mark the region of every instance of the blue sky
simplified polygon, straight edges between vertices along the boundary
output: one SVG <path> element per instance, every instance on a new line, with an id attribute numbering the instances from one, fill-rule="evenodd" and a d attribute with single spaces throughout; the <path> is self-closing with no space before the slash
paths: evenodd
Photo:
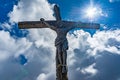
<path id="1" fill-rule="evenodd" d="M 120 17 L 119 13 L 120 15 L 120 9 L 119 11 L 120 5 L 119 6 L 120 2 L 116 0 L 116 2 L 109 2 L 109 0 L 93 0 L 95 5 L 97 5 L 102 6 L 100 7 L 104 10 L 103 11 L 107 13 L 109 17 L 105 18 L 107 17 L 103 17 L 101 18 L 96 22 L 100 22 L 104 24 L 119 24 L 120 22 L 119 17 Z M 79 14 L 83 12 L 77 12 L 77 11 L 73 13 L 75 14 L 71 15 L 72 11 L 75 7 L 79 7 L 77 8 L 82 9 L 84 5 L 85 6 L 90 5 L 90 0 L 84 0 L 86 1 L 80 0 L 75 0 L 71 1 L 67 0 L 63 1 L 57 0 L 47 0 L 51 3 L 56 3 L 60 6 L 61 10 L 61 14 L 63 19 L 70 19 L 72 18 L 74 20 L 78 20 L 76 21 L 83 20 L 79 18 L 79 19 L 76 17 L 83 16 L 83 15 Z M 0 13 L 0 21 L 3 22 L 7 20 L 8 20 L 7 14 L 13 9 L 13 5 L 17 4 L 19 0 L 1 0 L 0 7 L 0 8 L 2 11 L 2 13 Z M 75 16 L 74 17 L 74 18 L 71 17 Z"/>
<path id="2" fill-rule="evenodd" d="M 77 8 L 82 9 L 82 8 L 90 5 L 90 0 L 84 0 L 86 1 L 82 0 L 71 0 L 73 1 L 66 0 L 62 2 L 61 0 L 49 0 L 51 4 L 52 3 L 56 3 L 59 4 L 60 8 L 61 6 L 61 12 L 63 19 L 69 19 L 74 16 L 75 17 L 71 19 L 75 20 L 74 19 L 78 21 L 81 20 L 83 20 L 77 17 L 82 16 L 84 15 L 79 14 L 83 12 L 77 12 L 77 11 L 72 13 L 74 14 L 72 16 L 71 14 L 74 8 L 75 10 L 76 6 Z M 120 22 L 120 18 L 119 20 L 120 14 L 119 16 L 120 12 L 120 9 L 119 11 L 120 5 L 119 6 L 120 2 L 109 2 L 109 0 L 91 0 L 95 3 L 93 4 L 96 5 L 100 6 L 103 10 L 103 11 L 107 13 L 109 17 L 102 17 L 96 22 L 99 22 L 100 24 L 100 22 L 104 24 L 116 24 L 114 23 L 119 24 Z"/>
<path id="3" fill-rule="evenodd" d="M 81 21 L 86 22 L 91 22 L 91 18 L 88 17 L 92 17 L 92 22 L 100 23 L 101 25 L 100 30 L 89 30 L 77 29 L 70 31 L 72 34 L 68 33 L 67 37 L 68 39 L 69 44 L 68 57 L 67 59 L 68 63 L 68 74 L 69 80 L 120 80 L 120 68 L 119 70 L 120 64 L 120 9 L 120 0 L 63 0 L 65 1 L 57 0 L 1 0 L 0 3 L 0 59 L 0 80 L 55 80 L 55 52 L 54 41 L 56 36 L 55 32 L 49 29 L 38 29 L 22 30 L 18 29 L 17 23 L 20 21 L 29 21 L 40 20 L 41 17 L 45 19 L 46 20 L 50 20 L 55 19 L 53 15 L 54 14 L 53 7 L 55 3 L 59 5 L 60 7 L 61 15 L 63 20 Z M 86 16 L 90 13 L 87 12 L 87 7 L 88 9 L 91 5 L 91 1 L 92 2 L 92 6 L 95 10 L 94 15 L 92 16 Z"/>

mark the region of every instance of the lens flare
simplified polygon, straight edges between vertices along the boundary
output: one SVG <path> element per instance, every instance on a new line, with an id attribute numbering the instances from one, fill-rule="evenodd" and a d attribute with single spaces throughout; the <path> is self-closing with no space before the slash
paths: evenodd
<path id="1" fill-rule="evenodd" d="M 96 14 L 97 10 L 97 8 L 95 7 L 89 7 L 86 11 L 86 16 L 92 19 L 93 17 L 94 19 L 94 16 L 98 15 Z"/>
<path id="2" fill-rule="evenodd" d="M 82 18 L 87 19 L 90 21 L 96 21 L 101 17 L 108 17 L 107 13 L 104 12 L 100 6 L 100 4 L 95 4 L 93 0 L 90 0 L 90 4 L 88 6 L 87 4 L 85 8 L 85 5 L 82 9 L 83 14 L 82 12 Z"/>
<path id="3" fill-rule="evenodd" d="M 84 12 L 83 16 L 84 15 L 83 17 L 90 20 L 91 21 L 95 21 L 99 18 L 103 16 L 106 17 L 107 17 L 107 14 L 103 12 L 103 11 L 100 7 L 96 6 L 87 6 L 89 7 L 82 9 L 84 10 L 83 14 Z"/>

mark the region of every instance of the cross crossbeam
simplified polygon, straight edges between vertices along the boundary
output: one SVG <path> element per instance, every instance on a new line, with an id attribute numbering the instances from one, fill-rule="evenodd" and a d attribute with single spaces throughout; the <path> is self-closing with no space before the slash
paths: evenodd
<path id="1" fill-rule="evenodd" d="M 18 25 L 20 29 L 24 29 L 39 28 L 49 28 L 55 31 L 56 31 L 57 35 L 57 38 L 55 39 L 56 55 L 56 80 L 68 80 L 67 73 L 68 72 L 67 68 L 67 64 L 66 60 L 67 58 L 68 42 L 66 37 L 67 33 L 68 32 L 72 29 L 77 28 L 94 29 L 98 29 L 100 28 L 100 24 L 94 23 L 87 23 L 81 22 L 67 21 L 61 20 L 61 18 L 59 8 L 56 4 L 54 7 L 54 9 L 56 20 L 50 20 L 46 21 L 42 18 L 41 17 L 40 21 L 27 21 L 19 22 Z"/>

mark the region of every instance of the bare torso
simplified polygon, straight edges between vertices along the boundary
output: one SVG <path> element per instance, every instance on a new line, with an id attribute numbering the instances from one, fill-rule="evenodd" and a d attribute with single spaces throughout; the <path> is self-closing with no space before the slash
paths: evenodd
<path id="1" fill-rule="evenodd" d="M 66 34 L 67 36 L 67 30 L 64 28 L 58 28 L 55 30 L 57 34 L 57 36 L 55 40 L 55 46 L 60 45 L 58 44 L 62 44 L 67 41 Z"/>

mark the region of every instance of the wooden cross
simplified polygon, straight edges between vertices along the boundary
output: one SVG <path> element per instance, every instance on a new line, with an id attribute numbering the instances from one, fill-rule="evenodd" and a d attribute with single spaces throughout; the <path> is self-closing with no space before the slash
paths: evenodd
<path id="1" fill-rule="evenodd" d="M 41 17 L 40 21 L 29 21 L 19 22 L 18 25 L 20 29 L 24 29 L 37 28 L 49 28 L 53 30 L 57 33 L 57 38 L 55 39 L 56 55 L 56 80 L 68 80 L 67 73 L 68 72 L 66 58 L 67 60 L 67 58 L 68 42 L 66 37 L 67 33 L 68 32 L 73 29 L 75 28 L 79 28 L 94 29 L 99 29 L 100 27 L 100 25 L 96 23 L 87 23 L 81 22 L 67 21 L 61 20 L 61 18 L 59 8 L 56 4 L 54 7 L 54 11 L 56 19 L 57 20 L 52 20 L 46 21 L 42 18 Z"/>

